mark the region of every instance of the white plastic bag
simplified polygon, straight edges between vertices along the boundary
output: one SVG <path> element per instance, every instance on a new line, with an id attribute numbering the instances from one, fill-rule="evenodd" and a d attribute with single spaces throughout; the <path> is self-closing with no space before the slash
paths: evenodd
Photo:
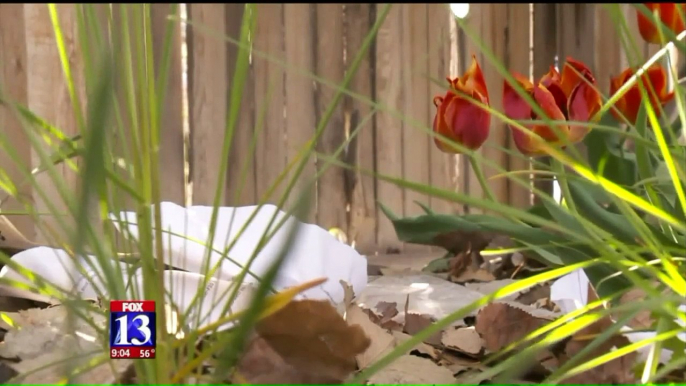
<path id="1" fill-rule="evenodd" d="M 295 225 L 298 229 L 294 240 L 274 284 L 275 289 L 282 289 L 323 277 L 328 278 L 327 282 L 303 293 L 303 298 L 328 299 L 335 303 L 343 301 L 344 294 L 339 281 L 343 280 L 352 285 L 355 294 L 360 294 L 367 284 L 367 261 L 354 248 L 342 243 L 324 229 L 316 225 L 302 223 L 291 216 L 278 230 L 259 252 L 249 270 L 259 278 L 271 267 L 286 243 L 290 227 Z M 258 206 L 233 207 L 220 207 L 209 263 L 210 269 L 220 265 L 213 277 L 228 281 L 239 273 L 255 251 L 273 216 L 277 215 L 270 229 L 271 233 L 286 214 L 273 205 L 263 205 L 258 211 Z M 213 207 L 203 206 L 194 206 L 187 208 L 168 202 L 160 203 L 165 262 L 174 267 L 202 274 L 207 272 L 205 257 L 210 224 Z M 110 215 L 117 229 L 124 225 L 135 239 L 138 234 L 135 212 L 122 212 L 119 217 L 129 224 L 116 222 L 116 216 Z M 234 262 L 222 257 L 222 253 L 236 238 L 246 223 L 247 227 L 227 254 Z M 248 275 L 245 281 L 256 282 L 255 277 Z M 248 225 L 249 217 L 256 212 L 255 216 Z"/>

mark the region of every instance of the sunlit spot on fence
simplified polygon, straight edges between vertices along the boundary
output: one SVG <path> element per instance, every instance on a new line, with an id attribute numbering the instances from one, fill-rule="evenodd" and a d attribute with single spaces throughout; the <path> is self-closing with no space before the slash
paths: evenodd
<path id="1" fill-rule="evenodd" d="M 464 18 L 468 15 L 470 6 L 469 3 L 451 3 L 450 6 L 451 11 L 455 17 L 460 18 L 460 19 Z"/>

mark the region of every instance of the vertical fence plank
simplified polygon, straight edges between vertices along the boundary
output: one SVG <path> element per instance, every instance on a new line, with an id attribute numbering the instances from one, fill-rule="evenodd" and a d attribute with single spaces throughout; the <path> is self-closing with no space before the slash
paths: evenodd
<path id="1" fill-rule="evenodd" d="M 605 4 L 597 4 L 595 10 L 596 15 L 595 18 L 595 70 L 594 74 L 599 88 L 604 95 L 608 95 L 609 91 L 611 77 L 619 75 L 621 70 L 622 52 L 622 43 L 617 33 L 615 24 Z"/>
<path id="2" fill-rule="evenodd" d="M 255 130 L 260 130 L 258 137 L 255 157 L 256 167 L 256 194 L 259 201 L 277 202 L 281 197 L 285 182 L 280 183 L 270 195 L 266 195 L 286 166 L 286 157 L 284 133 L 284 69 L 278 64 L 258 55 L 253 54 L 253 61 L 255 80 L 255 104 L 257 125 Z M 266 54 L 275 59 L 284 60 L 284 53 L 283 4 L 257 4 L 257 17 L 253 50 Z"/>
<path id="3" fill-rule="evenodd" d="M 534 3 L 533 26 L 533 75 L 534 79 L 538 79 L 549 71 L 550 66 L 555 64 L 555 60 L 557 56 L 557 46 L 556 3 Z M 553 183 L 549 176 L 542 176 L 534 174 L 533 179 L 534 181 L 533 186 L 543 194 L 553 195 Z M 534 170 L 545 170 L 549 168 L 545 165 L 550 163 L 550 157 L 538 157 L 533 159 L 532 165 Z M 534 203 L 540 203 L 539 195 L 534 195 Z"/>
<path id="4" fill-rule="evenodd" d="M 505 48 L 506 56 L 505 63 L 508 69 L 527 76 L 531 77 L 531 62 L 530 57 L 531 51 L 531 17 L 529 4 L 508 4 L 508 10 Z M 531 203 L 531 194 L 529 186 L 524 186 L 511 179 L 507 179 L 509 204 L 519 208 L 528 208 Z M 508 158 L 508 171 L 516 171 L 529 170 L 530 166 L 529 159 L 520 153 L 512 140 L 511 134 L 507 127 L 508 148 L 511 152 Z M 519 174 L 514 176 L 523 182 L 529 179 L 528 174 Z"/>
<path id="5" fill-rule="evenodd" d="M 352 191 L 349 234 L 358 250 L 368 253 L 375 251 L 376 247 L 376 227 L 377 223 L 376 202 L 376 180 L 373 176 L 355 171 L 349 171 L 346 175 L 347 191 Z M 368 104 L 350 96 L 346 96 L 345 101 L 347 119 L 351 132 L 360 126 L 357 136 L 353 138 L 346 153 L 347 162 L 367 171 L 374 171 L 375 163 L 375 125 L 372 108 Z M 373 21 L 376 5 L 368 4 L 349 3 L 345 5 L 346 19 L 346 65 L 349 66 L 352 60 L 362 48 L 362 44 L 370 29 Z M 351 82 L 350 89 L 358 95 L 374 100 L 374 54 L 372 46 L 362 60 Z"/>
<path id="6" fill-rule="evenodd" d="M 431 104 L 431 98 L 428 92 L 428 52 L 427 35 L 428 31 L 427 4 L 404 4 L 399 6 L 402 11 L 403 24 L 401 45 L 402 49 L 402 111 L 406 118 L 403 127 L 402 139 L 403 143 L 402 160 L 403 176 L 406 180 L 426 185 L 430 182 L 429 149 L 429 142 L 430 136 L 426 131 L 428 127 L 428 108 Z M 405 188 L 404 197 L 404 216 L 414 216 L 424 213 L 417 202 L 428 205 L 428 196 Z"/>
<path id="7" fill-rule="evenodd" d="M 179 15 L 179 5 L 176 5 L 175 14 L 170 14 L 173 10 L 171 4 L 165 3 L 151 4 L 151 17 L 155 66 L 158 74 L 162 64 L 167 29 L 171 25 L 172 29 L 168 75 L 166 81 L 167 85 L 165 95 L 158 95 L 159 98 L 163 98 L 161 114 L 159 161 L 160 165 L 160 183 L 162 187 L 159 199 L 183 205 L 185 201 L 184 154 L 184 133 L 182 101 L 183 86 L 182 82 L 181 41 L 180 22 L 168 19 Z M 158 83 L 162 80 L 156 77 Z"/>
<path id="8" fill-rule="evenodd" d="M 402 47 L 397 38 L 402 35 L 402 5 L 393 5 L 383 25 L 379 30 L 376 41 L 376 53 L 375 82 L 377 101 L 395 111 L 403 111 L 401 83 L 403 61 L 402 54 Z M 402 177 L 402 143 L 403 121 L 385 112 L 381 112 L 376 115 L 376 159 L 377 171 L 382 174 L 395 177 Z M 403 190 L 392 183 L 381 181 L 377 182 L 377 197 L 387 207 L 397 215 L 403 215 Z M 384 214 L 379 209 L 378 214 L 377 241 L 380 248 L 390 250 L 399 249 L 403 245 L 398 241 L 392 224 Z"/>
<path id="9" fill-rule="evenodd" d="M 344 47 L 343 4 L 318 4 L 314 6 L 316 11 L 316 69 L 317 75 L 334 84 L 340 84 L 343 79 L 345 71 L 344 62 Z M 319 204 L 317 212 L 317 223 L 327 229 L 336 227 L 349 234 L 348 214 L 347 210 L 351 194 L 346 187 L 345 178 L 346 172 L 343 168 L 330 164 L 326 171 L 322 174 L 317 182 L 317 200 Z M 345 143 L 346 137 L 345 118 L 343 113 L 344 109 L 343 105 L 339 103 L 329 121 L 317 146 L 319 152 L 331 156 Z M 319 123 L 333 98 L 335 91 L 330 85 L 316 84 L 316 102 L 317 122 Z M 321 171 L 326 161 L 319 159 L 317 163 L 317 169 Z M 345 159 L 346 154 L 342 152 L 339 157 Z"/>
<path id="10" fill-rule="evenodd" d="M 24 4 L 0 3 L 0 85 L 3 98 L 26 105 L 27 101 L 27 69 L 26 44 L 24 26 Z M 18 189 L 18 197 L 7 197 L 7 192 L 0 192 L 0 211 L 23 211 L 25 202 L 31 203 L 32 197 L 32 186 L 28 183 L 21 183 L 26 179 L 21 169 L 31 170 L 31 146 L 15 114 L 6 106 L 0 105 L 0 127 L 2 131 L 2 141 L 6 141 L 4 145 L 13 149 L 18 157 L 14 159 L 4 150 L 0 151 L 0 169 Z M 30 216 L 8 216 L 9 220 L 29 239 L 33 239 L 35 235 L 33 221 Z"/>
<path id="11" fill-rule="evenodd" d="M 427 34 L 428 60 L 428 73 L 429 101 L 417 101 L 424 104 L 428 107 L 425 123 L 432 126 L 435 110 L 432 101 L 433 96 L 446 93 L 447 87 L 446 77 L 459 75 L 450 69 L 451 60 L 457 60 L 450 57 L 452 53 L 457 54 L 457 36 L 451 37 L 451 27 L 455 22 L 447 4 L 427 4 L 428 30 Z M 429 176 L 431 186 L 452 191 L 465 188 L 456 174 L 461 156 L 443 153 L 436 147 L 433 138 L 429 140 L 430 171 Z M 430 207 L 438 213 L 451 213 L 455 211 L 461 212 L 461 206 L 435 197 L 430 197 Z"/>
<path id="12" fill-rule="evenodd" d="M 461 52 L 459 73 L 462 74 L 469 66 L 472 60 L 474 54 L 482 69 L 485 64 L 485 59 L 475 42 L 471 40 L 466 31 L 459 30 L 460 43 L 463 47 L 459 48 Z M 469 31 L 476 36 L 482 39 L 485 26 L 484 20 L 487 4 L 470 4 L 470 11 L 464 23 Z M 483 197 L 485 193 L 479 184 L 470 162 L 466 157 L 461 157 L 464 162 L 460 169 L 463 173 L 464 193 L 477 197 Z M 465 206 L 465 211 L 469 213 L 479 213 L 480 209 Z M 489 96 L 492 94 L 489 89 Z"/>
<path id="13" fill-rule="evenodd" d="M 492 117 L 489 137 L 481 151 L 484 159 L 490 161 L 491 165 L 483 164 L 484 173 L 489 182 L 490 188 L 498 201 L 503 202 L 508 202 L 507 180 L 503 178 L 491 178 L 502 173 L 508 162 L 508 155 L 502 150 L 507 147 L 509 134 L 501 121 Z M 508 9 L 508 4 L 480 4 L 484 8 L 482 12 L 482 31 L 481 38 L 493 52 L 498 60 L 503 62 L 507 55 Z M 490 105 L 494 110 L 502 111 L 502 102 L 503 78 L 498 72 L 490 61 L 484 58 L 481 62 L 486 83 L 490 98 Z"/>
<path id="14" fill-rule="evenodd" d="M 227 191 L 226 202 L 233 206 L 251 205 L 257 202 L 255 190 L 256 177 L 255 172 L 255 150 L 253 145 L 256 133 L 255 128 L 255 122 L 254 77 L 253 68 L 251 64 L 244 80 L 243 93 L 240 99 L 240 110 L 235 130 L 230 154 L 227 181 Z M 240 40 L 240 32 L 245 11 L 245 3 L 229 3 L 224 5 L 226 10 L 226 32 L 227 36 L 236 40 Z M 227 77 L 229 86 L 233 85 L 237 61 L 240 49 L 234 42 L 227 42 Z M 248 36 L 251 45 L 255 36 Z M 231 96 L 231 86 L 226 92 Z"/>
<path id="15" fill-rule="evenodd" d="M 302 161 L 303 147 L 313 138 L 316 123 L 314 86 L 311 78 L 295 71 L 303 71 L 310 74 L 314 72 L 314 57 L 315 53 L 313 32 L 313 10 L 311 4 L 284 4 L 285 53 L 287 64 L 294 67 L 286 72 L 285 82 L 286 96 L 285 103 L 286 115 L 285 130 L 287 163 L 296 162 L 291 173 L 287 176 L 289 180 L 295 177 L 295 170 Z M 310 194 L 309 214 L 305 220 L 315 219 L 317 197 L 313 189 L 306 193 L 304 189 L 311 188 L 310 181 L 315 177 L 315 154 L 308 154 L 308 159 L 289 196 L 288 203 L 295 205 L 302 194 Z"/>
<path id="16" fill-rule="evenodd" d="M 225 131 L 228 83 L 226 75 L 227 58 L 226 44 L 220 37 L 213 34 L 209 30 L 223 34 L 225 30 L 225 13 L 223 4 L 189 4 L 188 17 L 194 24 L 209 29 L 208 31 L 190 27 L 188 37 L 188 74 L 191 157 L 190 163 L 193 188 L 193 203 L 208 205 L 213 204 L 218 182 L 218 167 L 220 160 Z"/>
<path id="17" fill-rule="evenodd" d="M 28 107 L 36 114 L 57 127 L 67 136 L 72 137 L 78 133 L 76 116 L 62 69 L 58 50 L 48 7 L 44 4 L 25 4 L 25 28 L 27 46 L 28 100 Z M 77 46 L 76 19 L 76 6 L 72 4 L 59 4 L 57 7 L 59 20 L 63 35 L 75 84 L 82 109 L 85 108 L 83 83 L 81 78 L 82 70 Z M 54 181 L 46 171 L 36 176 L 36 181 L 44 196 L 34 190 L 34 209 L 40 213 L 52 213 L 51 208 L 61 214 L 66 212 L 67 207 L 60 195 Z M 62 228 L 53 216 L 42 216 L 37 241 L 54 245 L 68 236 L 74 224 L 67 220 L 67 229 Z M 73 193 L 77 185 L 77 173 L 63 162 L 55 167 L 58 176 Z M 35 148 L 32 153 L 33 167 L 37 167 L 41 164 Z M 46 144 L 41 144 L 44 151 L 51 153 L 56 151 Z"/>
<path id="18" fill-rule="evenodd" d="M 594 30 L 595 26 L 595 5 L 578 3 L 574 4 L 567 4 L 563 3 L 557 5 L 558 48 L 560 68 L 562 66 L 566 58 L 570 56 L 585 63 L 594 71 L 594 54 L 595 34 Z"/>

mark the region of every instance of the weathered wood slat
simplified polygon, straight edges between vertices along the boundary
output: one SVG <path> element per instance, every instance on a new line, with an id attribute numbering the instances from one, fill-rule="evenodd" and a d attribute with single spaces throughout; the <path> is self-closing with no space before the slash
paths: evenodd
<path id="1" fill-rule="evenodd" d="M 402 49 L 402 112 L 406 119 L 403 123 L 402 143 L 403 142 L 402 158 L 403 178 L 409 181 L 426 185 L 430 184 L 430 164 L 429 147 L 431 138 L 430 134 L 429 109 L 432 105 L 428 87 L 428 44 L 427 40 L 428 26 L 428 4 L 404 4 L 399 6 L 402 11 L 403 24 L 401 45 Z M 416 202 L 429 205 L 429 196 L 406 188 L 403 199 L 403 211 L 406 216 L 415 216 L 425 212 Z"/>
<path id="2" fill-rule="evenodd" d="M 316 71 L 317 75 L 334 84 L 341 84 L 345 73 L 344 52 L 344 33 L 343 4 L 316 4 L 315 8 L 316 14 Z M 317 181 L 317 197 L 319 204 L 316 220 L 319 225 L 328 229 L 335 227 L 348 233 L 348 198 L 350 194 L 347 190 L 345 183 L 345 177 L 346 171 L 341 167 L 330 165 Z M 345 143 L 346 137 L 344 110 L 343 104 L 339 103 L 329 121 L 317 145 L 317 150 L 322 153 L 331 156 Z M 322 84 L 316 84 L 316 102 L 317 124 L 321 121 L 332 100 L 336 90 L 330 86 Z M 317 170 L 322 171 L 326 161 L 319 159 L 317 163 Z M 341 153 L 338 159 L 345 159 L 345 153 Z"/>
<path id="3" fill-rule="evenodd" d="M 285 72 L 282 66 L 258 55 L 253 55 L 253 61 L 255 81 L 255 92 L 256 130 L 261 131 L 258 136 L 255 156 L 256 194 L 258 200 L 275 203 L 279 201 L 284 190 L 285 182 L 279 183 L 269 195 L 270 190 L 277 182 L 287 162 L 284 122 L 285 116 L 285 99 L 284 92 Z M 258 4 L 257 9 L 257 17 L 253 49 L 279 60 L 284 60 L 284 27 L 283 18 L 284 6 L 280 4 Z"/>
<path id="4" fill-rule="evenodd" d="M 244 80 L 243 93 L 240 99 L 240 110 L 233 137 L 228 169 L 226 199 L 229 205 L 237 206 L 254 204 L 257 200 L 255 189 L 256 178 L 255 167 L 255 141 L 257 132 L 255 126 L 255 101 L 254 97 L 255 89 L 254 67 L 251 65 Z M 240 40 L 240 33 L 245 11 L 245 4 L 241 3 L 225 4 L 226 16 L 226 30 L 227 36 L 236 40 Z M 231 95 L 240 48 L 232 42 L 227 42 L 227 75 L 229 102 L 233 102 Z M 254 40 L 254 36 L 248 36 L 251 45 Z"/>
<path id="5" fill-rule="evenodd" d="M 3 97 L 8 98 L 15 102 L 26 105 L 28 92 L 27 83 L 27 49 L 25 43 L 24 14 L 24 4 L 0 4 L 0 84 L 2 88 Z M 7 192 L 0 192 L 1 208 L 5 212 L 25 210 L 24 203 L 31 203 L 33 190 L 32 185 L 26 181 L 26 174 L 31 168 L 31 146 L 18 118 L 12 110 L 5 106 L 0 105 L 0 127 L 2 127 L 2 139 L 8 147 L 13 149 L 18 158 L 14 158 L 4 151 L 0 151 L 0 168 L 14 184 L 18 190 L 18 197 L 8 197 Z M 29 239 L 34 239 L 35 231 L 32 219 L 28 216 L 8 216 L 9 220 Z"/>
<path id="6" fill-rule="evenodd" d="M 185 160 L 184 156 L 183 93 L 180 25 L 178 21 L 168 19 L 179 14 L 177 5 L 175 15 L 171 14 L 172 8 L 170 4 L 158 3 L 151 5 L 151 21 L 155 66 L 158 73 L 161 65 L 167 29 L 170 24 L 173 28 L 167 83 L 165 95 L 158 95 L 159 98 L 163 98 L 163 109 L 158 113 L 161 115 L 159 160 L 160 168 L 161 200 L 174 202 L 178 204 L 185 204 L 185 183 L 184 168 Z M 158 76 L 156 81 L 160 81 Z"/>
<path id="7" fill-rule="evenodd" d="M 403 5 L 393 5 L 383 25 L 379 30 L 376 42 L 376 59 L 375 74 L 376 100 L 380 103 L 395 111 L 402 111 L 403 107 L 402 82 L 402 72 L 403 64 L 402 46 L 399 42 L 403 27 Z M 403 121 L 386 112 L 379 112 L 376 116 L 376 158 L 377 172 L 398 178 L 402 176 L 402 147 Z M 397 215 L 403 215 L 403 190 L 396 185 L 383 181 L 377 181 L 377 199 Z M 396 249 L 402 247 L 402 243 L 398 241 L 392 224 L 380 210 L 377 213 L 377 241 L 380 249 Z"/>
<path id="8" fill-rule="evenodd" d="M 376 209 L 376 180 L 368 174 L 350 170 L 346 175 L 347 186 L 346 191 L 353 191 L 350 200 L 350 225 L 347 233 L 360 251 L 376 251 L 376 228 L 377 222 Z M 345 114 L 351 133 L 359 127 L 358 135 L 353 138 L 346 153 L 346 162 L 367 171 L 375 171 L 375 122 L 372 116 L 373 110 L 370 105 L 358 99 L 347 96 L 345 100 Z M 376 4 L 365 4 L 349 3 L 345 5 L 346 19 L 345 35 L 346 39 L 346 65 L 347 67 L 360 50 L 372 24 Z M 351 82 L 350 90 L 373 101 L 374 63 L 374 53 L 372 47 L 364 57 L 356 73 Z"/>
<path id="9" fill-rule="evenodd" d="M 25 26 L 27 57 L 27 88 L 28 106 L 32 111 L 60 129 L 66 136 L 73 137 L 78 133 L 77 117 L 69 93 L 67 84 L 61 66 L 54 64 L 61 63 L 48 8 L 43 4 L 26 4 L 24 9 L 25 13 Z M 85 107 L 84 99 L 85 89 L 82 75 L 83 71 L 77 47 L 76 16 L 76 6 L 72 4 L 58 4 L 57 10 L 67 52 L 71 54 L 69 59 L 78 98 L 80 99 L 82 112 Z M 36 175 L 35 180 L 40 187 L 33 192 L 34 208 L 38 213 L 66 214 L 67 206 L 48 172 Z M 66 241 L 71 235 L 74 224 L 68 215 L 65 219 L 65 228 L 60 226 L 55 216 L 42 216 L 38 228 L 37 242 L 55 245 L 60 241 Z M 78 185 L 77 172 L 62 162 L 55 167 L 59 179 L 75 193 Z M 36 148 L 32 148 L 32 166 L 37 167 L 41 164 Z M 42 149 L 49 154 L 55 151 L 46 143 L 41 143 Z"/>
<path id="10" fill-rule="evenodd" d="M 226 26 L 224 4 L 189 4 L 188 17 L 198 28 L 190 27 L 188 38 L 188 64 L 189 110 L 191 157 L 190 163 L 193 186 L 193 204 L 211 205 L 214 201 L 219 175 L 219 165 L 225 133 L 228 89 L 229 85 L 226 71 L 227 63 L 227 55 L 226 44 L 221 37 L 209 32 L 224 33 Z"/>

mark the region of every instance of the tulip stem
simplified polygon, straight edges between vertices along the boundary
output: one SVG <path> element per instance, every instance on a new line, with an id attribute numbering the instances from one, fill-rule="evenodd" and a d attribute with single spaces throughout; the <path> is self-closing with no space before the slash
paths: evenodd
<path id="1" fill-rule="evenodd" d="M 493 202 L 498 202 L 488 183 L 480 163 L 476 158 L 473 153 L 467 154 L 471 166 L 477 178 L 482 189 L 486 194 L 488 199 Z"/>
<path id="2" fill-rule="evenodd" d="M 566 205 L 572 212 L 576 212 L 576 208 L 569 189 L 566 172 L 562 163 L 556 159 L 552 159 L 552 167 L 561 190 L 562 196 Z"/>

